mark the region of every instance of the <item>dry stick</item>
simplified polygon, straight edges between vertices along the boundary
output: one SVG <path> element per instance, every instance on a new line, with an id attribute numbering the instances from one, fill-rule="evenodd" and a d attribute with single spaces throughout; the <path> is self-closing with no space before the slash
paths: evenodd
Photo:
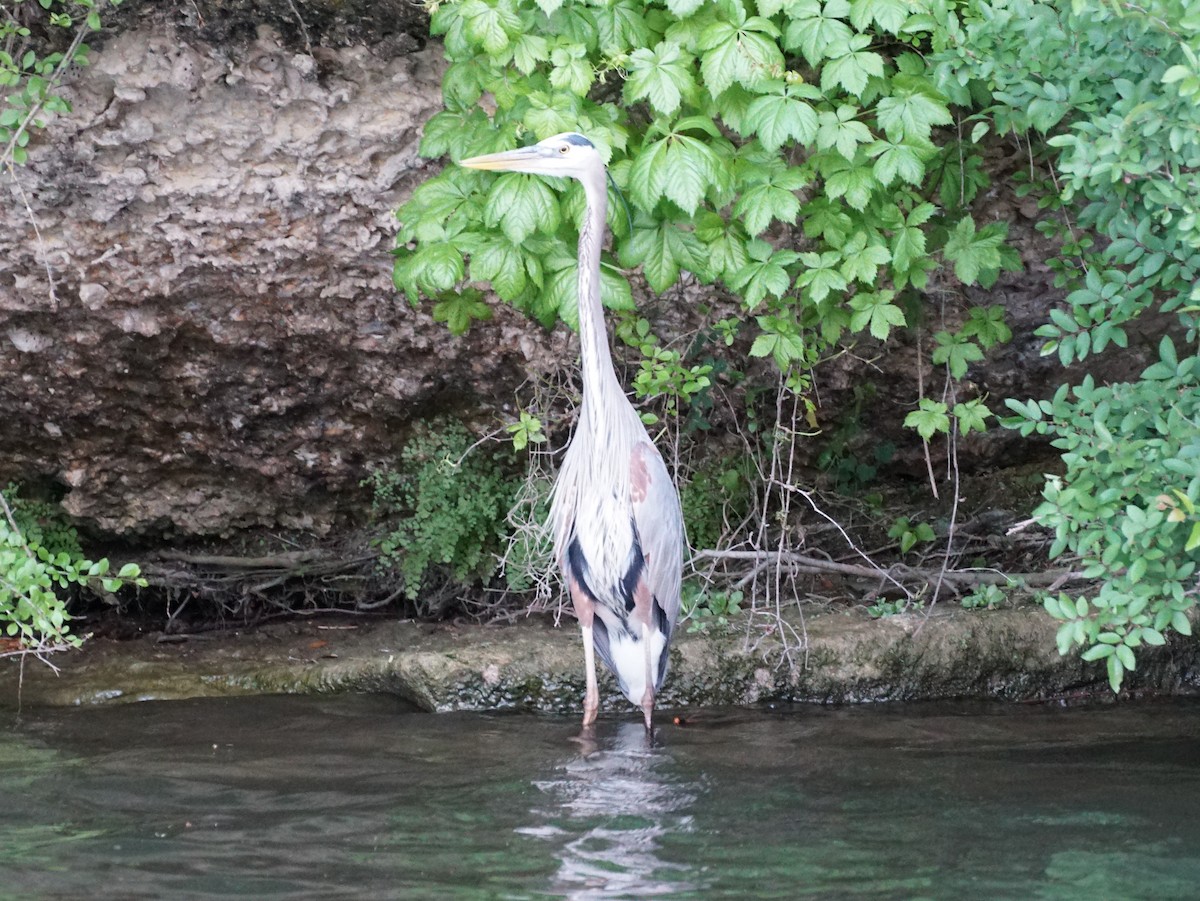
<path id="1" fill-rule="evenodd" d="M 918 325 L 916 346 L 917 360 L 918 390 L 918 408 L 920 399 L 924 397 L 923 381 L 922 332 Z M 931 460 L 928 441 L 922 435 L 922 447 L 932 493 L 936 500 L 939 496 Z"/>
<path id="2" fill-rule="evenodd" d="M 953 550 L 957 517 L 960 501 L 960 473 L 957 455 L 957 431 L 951 418 L 948 440 L 949 449 L 947 462 L 952 478 L 953 497 L 944 553 L 939 577 L 935 584 L 933 593 L 926 615 L 927 619 L 938 600 Z M 948 408 L 952 410 L 956 400 L 956 392 L 947 363 L 946 380 L 943 396 Z"/>
<path id="3" fill-rule="evenodd" d="M 957 516 L 960 498 L 960 473 L 957 457 L 957 432 L 952 423 L 949 435 L 950 453 L 950 458 L 953 462 L 953 498 L 946 540 L 946 544 L 941 567 L 928 608 L 925 613 L 925 617 L 915 631 L 914 635 L 920 632 L 937 602 L 948 571 L 950 559 L 953 549 Z"/>
<path id="4" fill-rule="evenodd" d="M 795 426 L 797 420 L 799 399 L 794 392 L 790 392 L 792 400 L 791 426 L 788 431 L 788 447 L 787 484 L 791 484 L 793 479 L 795 466 L 795 444 L 798 431 Z M 809 654 L 809 645 L 806 621 L 802 607 L 797 597 L 797 607 L 801 620 L 802 643 L 804 650 L 804 668 L 807 669 Z M 782 622 L 782 611 L 779 605 L 779 595 L 777 587 L 777 616 Z M 781 541 L 786 532 L 786 528 L 781 530 Z M 790 497 L 786 508 L 790 510 Z M 786 526 L 787 519 L 786 514 L 783 520 Z M 777 567 L 777 586 L 779 580 Z"/>
<path id="5" fill-rule="evenodd" d="M 307 54 L 312 57 L 313 53 L 307 29 L 303 20 L 293 0 L 288 0 L 288 4 L 294 14 L 296 19 L 299 24 L 304 40 Z"/>
<path id="6" fill-rule="evenodd" d="M 799 572 L 816 573 L 831 573 L 859 578 L 886 578 L 908 593 L 896 579 L 901 578 L 930 582 L 936 575 L 935 571 L 897 564 L 885 569 L 873 563 L 870 567 L 836 562 L 798 553 L 755 550 L 703 550 L 696 553 L 697 558 L 744 561 L 756 566 L 784 564 Z M 947 570 L 942 574 L 946 582 L 972 584 L 1006 584 L 1012 581 L 1021 581 L 1028 585 L 1052 584 L 1056 582 L 1084 580 L 1082 572 L 1071 570 L 1052 570 L 1030 573 L 1004 573 L 996 570 L 980 569 Z"/>
<path id="7" fill-rule="evenodd" d="M 790 486 L 790 490 L 794 491 L 806 499 L 814 511 L 832 525 L 838 532 L 851 550 L 868 564 L 872 569 L 863 571 L 889 581 L 909 598 L 913 597 L 912 593 L 897 580 L 890 575 L 890 569 L 886 570 L 858 547 L 845 530 L 836 520 L 822 510 L 810 492 Z"/>
<path id="8" fill-rule="evenodd" d="M 18 192 L 30 222 L 33 228 L 46 274 L 50 300 L 54 305 L 57 301 L 54 280 L 50 264 L 48 252 L 36 218 L 23 187 L 17 177 L 13 162 L 10 158 L 5 162 L 10 176 Z"/>

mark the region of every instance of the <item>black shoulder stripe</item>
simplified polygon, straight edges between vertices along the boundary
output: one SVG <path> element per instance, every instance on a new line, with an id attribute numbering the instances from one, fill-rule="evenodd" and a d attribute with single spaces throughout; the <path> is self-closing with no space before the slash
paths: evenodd
<path id="1" fill-rule="evenodd" d="M 635 594 L 638 582 L 644 571 L 645 561 L 640 542 L 640 536 L 635 522 L 631 520 L 632 540 L 629 565 L 621 580 L 619 589 L 625 606 L 626 613 L 632 613 L 635 607 Z"/>
<path id="2" fill-rule="evenodd" d="M 568 545 L 567 556 L 567 568 L 581 589 L 593 603 L 600 603 L 589 583 L 589 572 L 587 563 L 577 537 Z"/>

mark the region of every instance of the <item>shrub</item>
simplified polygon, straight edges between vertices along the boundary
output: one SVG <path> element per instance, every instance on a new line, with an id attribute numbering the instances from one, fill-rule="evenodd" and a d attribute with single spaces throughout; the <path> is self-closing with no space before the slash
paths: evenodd
<path id="1" fill-rule="evenodd" d="M 83 557 L 75 529 L 68 524 L 57 509 L 48 505 L 21 499 L 14 485 L 0 491 L 0 623 L 8 637 L 17 639 L 24 648 L 42 651 L 64 646 L 79 646 L 82 638 L 70 632 L 66 599 L 58 592 L 76 585 L 94 592 L 115 593 L 126 584 L 147 585 L 136 564 L 126 564 L 114 575 L 109 575 L 110 565 L 106 558 L 94 562 Z"/>
<path id="2" fill-rule="evenodd" d="M 405 446 L 396 469 L 376 469 L 365 482 L 374 490 L 373 512 L 395 526 L 378 542 L 382 565 L 400 576 L 405 597 L 416 601 L 429 576 L 438 570 L 449 573 L 460 584 L 485 582 L 494 573 L 501 542 L 506 533 L 505 521 L 520 482 L 508 472 L 499 452 L 491 452 L 471 443 L 470 436 L 462 425 L 442 420 L 419 428 Z"/>

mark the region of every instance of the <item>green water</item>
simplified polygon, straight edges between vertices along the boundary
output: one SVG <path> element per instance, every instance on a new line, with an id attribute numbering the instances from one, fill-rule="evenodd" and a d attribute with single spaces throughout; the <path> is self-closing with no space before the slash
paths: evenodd
<path id="1" fill-rule="evenodd" d="M 344 898 L 348 899 L 697 898 L 1195 899 L 1200 896 L 1200 703 L 1177 702 L 1085 709 L 968 705 L 696 712 L 690 725 L 664 724 L 650 741 L 634 718 L 602 721 L 588 741 L 573 720 L 525 715 L 431 715 L 414 712 L 387 698 L 346 696 L 153 703 L 95 709 L 0 713 L 0 898 Z"/>

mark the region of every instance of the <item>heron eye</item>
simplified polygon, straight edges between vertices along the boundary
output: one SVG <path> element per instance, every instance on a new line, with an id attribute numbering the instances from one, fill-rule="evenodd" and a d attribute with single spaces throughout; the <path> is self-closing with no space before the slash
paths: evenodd
<path id="1" fill-rule="evenodd" d="M 566 155 L 569 151 L 569 146 L 564 144 L 560 146 L 559 151 L 560 153 Z"/>

